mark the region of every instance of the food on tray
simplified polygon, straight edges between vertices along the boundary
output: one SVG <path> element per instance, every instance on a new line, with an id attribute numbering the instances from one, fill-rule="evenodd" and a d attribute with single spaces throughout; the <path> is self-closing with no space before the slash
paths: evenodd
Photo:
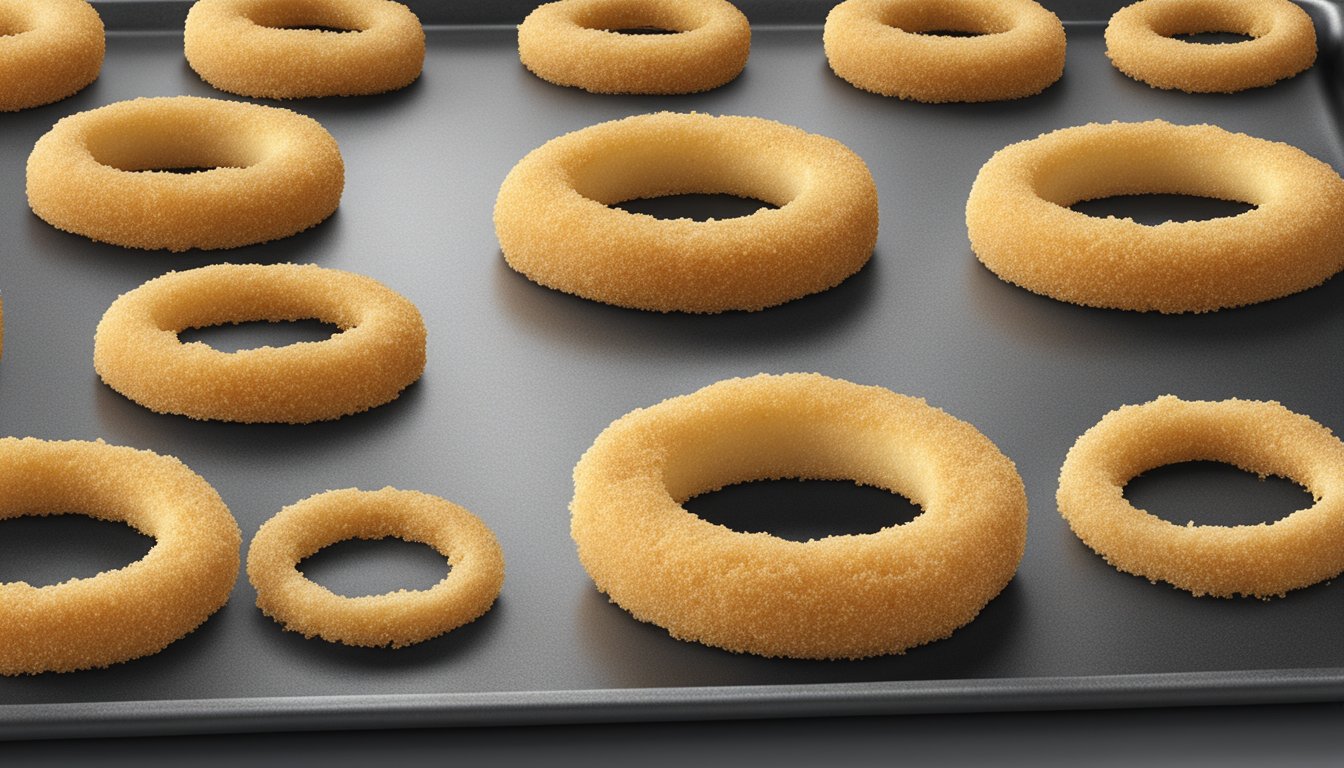
<path id="1" fill-rule="evenodd" d="M 123 522 L 157 541 L 143 558 L 124 567 L 54 585 L 34 587 L 24 582 L 0 583 L 0 675 L 18 675 L 97 668 L 153 654 L 192 631 L 226 603 L 239 570 L 240 529 L 220 497 L 206 481 L 175 458 L 99 442 L 0 438 L 0 518 L 75 513 L 98 519 Z"/>
<path id="2" fill-rule="evenodd" d="M 1193 93 L 1228 93 L 1269 85 L 1295 75 L 1311 67 L 1317 54 L 1315 30 L 1311 18 L 1303 9 L 1289 0 L 1142 0 L 1115 12 L 1105 30 L 1106 53 L 1118 71 L 1156 88 L 1175 89 Z M 1244 34 L 1253 40 L 1223 44 L 1208 44 L 1180 40 L 1173 35 L 1218 32 Z"/>
<path id="3" fill-rule="evenodd" d="M 184 38 L 186 61 L 207 83 L 221 90 L 245 96 L 280 99 L 377 94 L 404 88 L 420 77 L 425 55 L 425 35 L 419 20 L 405 5 L 387 0 L 198 0 L 187 15 Z"/>
<path id="4" fill-rule="evenodd" d="M 284 109 L 223 100 L 182 96 L 128 100 L 63 118 L 36 143 L 27 163 L 27 194 L 32 211 L 55 227 L 99 241 L 135 248 L 172 250 L 233 248 L 289 236 L 321 223 L 337 209 L 344 184 L 344 165 L 334 138 L 314 120 Z M 173 173 L 168 170 L 200 170 L 194 173 Z"/>
<path id="5" fill-rule="evenodd" d="M 338 490 L 318 494 L 286 507 L 260 527 L 249 548 L 246 573 L 257 592 L 257 606 L 291 631 L 353 646 L 400 648 L 436 637 L 477 619 L 489 610 L 502 588 L 505 561 L 493 532 L 478 518 L 458 505 L 428 494 L 388 487 L 378 491 Z M 427 544 L 448 559 L 451 569 L 446 577 L 430 589 L 351 598 L 337 595 L 304 577 L 297 567 L 303 559 L 334 543 L 350 539 L 380 539 L 389 537 Z"/>
<path id="6" fill-rule="evenodd" d="M 104 26 L 96 10 L 84 0 L 0 0 L 0 112 L 15 111 L 47 104 L 69 97 L 92 83 L 99 76 L 105 52 Z"/>
<path id="7" fill-rule="evenodd" d="M 728 380 L 623 416 L 603 431 L 575 467 L 571 530 L 582 563 L 600 590 L 638 619 L 665 628 L 675 637 L 739 652 L 800 658 L 856 658 L 895 653 L 945 637 L 972 620 L 1010 581 L 1024 552 L 1028 501 L 1014 464 L 974 427 L 918 399 L 813 373 Z M 870 534 L 833 536 L 806 542 L 789 541 L 764 533 L 741 533 L 705 521 L 680 506 L 686 499 L 736 483 L 768 478 L 847 479 L 904 495 L 925 510 L 917 519 Z"/>
<path id="8" fill-rule="evenodd" d="M 876 187 L 864 161 L 837 141 L 765 119 L 662 112 L 599 124 L 556 138 L 522 158 L 503 182 L 495 205 L 494 223 L 508 265 L 541 285 L 609 304 L 648 310 L 706 313 L 762 309 L 833 287 L 863 267 L 873 251 L 879 225 Z M 760 200 L 779 207 L 724 220 L 662 219 L 609 207 L 627 200 L 690 193 L 722 193 Z"/>
<path id="9" fill-rule="evenodd" d="M 525 67 L 544 80 L 561 86 L 575 86 L 594 93 L 684 94 L 714 89 L 736 78 L 745 66 L 750 50 L 750 29 L 747 18 L 727 0 L 561 0 L 536 7 L 518 28 L 519 57 Z M 660 31 L 672 34 L 622 34 L 638 30 Z"/>
<path id="10" fill-rule="evenodd" d="M 1061 512 L 1080 539 L 1119 570 L 1177 586 L 1196 595 L 1270 597 L 1330 579 L 1344 572 L 1344 444 L 1323 426 L 1274 402 L 1240 400 L 1188 401 L 1166 395 L 1146 404 L 1125 406 L 1111 412 L 1080 437 L 1069 452 L 1061 470 L 1057 500 Z M 1308 488 L 1317 503 L 1271 523 L 1235 526 L 1177 525 L 1135 508 L 1123 497 L 1124 484 L 1137 475 L 1162 465 L 1199 460 L 1223 461 L 1263 477 L 1271 475 L 1289 478 Z"/>
<path id="11" fill-rule="evenodd" d="M 1066 32 L 1057 16 L 1031 0 L 848 0 L 834 7 L 826 18 L 823 39 L 826 56 L 833 72 L 856 87 L 882 95 L 923 102 L 981 102 L 1022 98 L 1040 93 L 1060 78 L 1065 64 Z M 971 36 L 956 36 L 949 32 L 967 33 Z"/>
<path id="12" fill-rule="evenodd" d="M 1212 125 L 1179 126 L 1158 120 L 1139 123 L 1092 124 L 1060 130 L 1001 149 L 979 171 L 965 209 L 970 241 L 976 256 L 1000 278 L 1039 294 L 1087 306 L 1170 313 L 1211 311 L 1269 300 L 1315 287 L 1344 268 L 1344 181 L 1330 166 L 1289 145 L 1229 132 Z M 1247 202 L 1256 208 L 1239 215 L 1206 220 L 1145 225 L 1128 218 L 1096 218 L 1068 208 L 1079 201 L 1148 193 L 1180 194 Z"/>
<path id="13" fill-rule="evenodd" d="M 310 265 L 221 265 L 164 274 L 119 297 L 106 311 L 95 333 L 94 364 L 103 381 L 119 393 L 156 412 L 235 422 L 303 423 L 340 418 L 390 402 L 422 375 L 426 358 L 426 330 L 420 313 L 410 301 L 371 277 Z M 184 329 L 253 321 L 283 322 L 312 318 L 342 329 L 329 339 L 226 353 L 199 342 L 182 344 L 177 335 Z"/>

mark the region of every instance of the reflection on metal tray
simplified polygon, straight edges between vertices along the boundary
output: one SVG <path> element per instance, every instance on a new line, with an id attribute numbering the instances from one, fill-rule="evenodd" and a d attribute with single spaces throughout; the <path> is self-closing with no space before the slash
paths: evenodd
<path id="1" fill-rule="evenodd" d="M 1089 310 L 1036 296 L 996 280 L 970 253 L 962 217 L 966 194 L 978 168 L 998 147 L 1057 128 L 1093 121 L 1150 119 L 1208 123 L 1288 143 L 1343 168 L 1338 112 L 1340 28 L 1336 5 L 1311 2 L 1322 53 L 1314 69 L 1271 88 L 1205 97 L 1150 89 L 1112 69 L 1100 35 L 1115 2 L 1047 2 L 1066 22 L 1070 46 L 1064 78 L 1038 97 L 1006 103 L 931 106 L 858 92 L 828 71 L 819 36 L 828 2 L 743 2 L 754 27 L 752 58 L 738 81 L 689 97 L 605 97 L 545 84 L 518 65 L 513 30 L 527 3 L 418 3 L 429 28 L 425 75 L 409 89 L 381 97 L 286 102 L 321 121 L 340 141 L 349 173 L 343 204 L 331 221 L 294 238 L 235 251 L 176 255 L 122 250 L 56 231 L 29 214 L 23 192 L 24 160 L 34 141 L 62 116 L 133 96 L 193 94 L 231 98 L 204 85 L 183 62 L 179 29 L 187 2 L 100 2 L 110 33 L 102 77 L 71 100 L 0 117 L 0 283 L 5 295 L 6 353 L 0 368 L 0 434 L 108 440 L 178 456 L 218 488 L 248 538 L 283 505 L 327 488 L 399 486 L 441 495 L 474 510 L 498 532 L 509 566 L 501 602 L 478 623 L 401 652 L 343 648 L 285 632 L 255 609 L 253 589 L 241 577 L 229 605 L 197 631 L 158 655 L 99 671 L 0 680 L 0 737 L 203 731 L 1307 700 L 1344 695 L 1344 653 L 1336 637 L 1344 615 L 1344 591 L 1327 583 L 1272 601 L 1200 599 L 1117 572 L 1079 543 L 1053 508 L 1056 473 L 1070 444 L 1109 409 L 1171 392 L 1190 398 L 1271 398 L 1344 432 L 1344 280 L 1255 307 L 1188 317 Z M 674 640 L 606 602 L 579 567 L 567 530 L 571 467 L 600 430 L 620 414 L 734 375 L 809 370 L 918 395 L 976 425 L 1019 465 L 1032 507 L 1027 553 L 1015 580 L 975 621 L 948 639 L 903 655 L 859 662 L 801 662 L 744 657 Z M 600 121 L 663 108 L 766 116 L 841 140 L 869 162 L 881 193 L 881 235 L 872 263 L 834 290 L 759 313 L 677 317 L 611 308 L 537 287 L 504 266 L 490 218 L 497 185 L 519 157 L 556 135 Z M 395 403 L 341 421 L 297 427 L 203 423 L 150 413 L 100 384 L 91 365 L 93 327 L 114 297 L 163 272 L 217 262 L 309 262 L 371 274 L 418 303 L 430 329 L 430 358 L 424 378 Z M 106 524 L 0 522 L 0 578 L 22 578 L 23 561 L 54 580 L 125 562 L 148 546 L 140 537 L 105 537 Z M 1156 481 L 1206 491 L 1211 505 L 1243 508 L 1244 485 L 1194 469 Z M 407 583 L 428 573 L 425 560 L 391 551 L 351 564 L 392 568 L 368 584 Z M 1285 514 L 1301 499 L 1288 484 L 1255 495 Z M 853 498 L 830 487 L 802 485 L 821 508 Z M 738 498 L 768 513 L 771 495 L 745 491 Z M 326 565 L 333 581 L 357 590 L 362 580 Z M 45 562 L 10 557 L 24 547 L 52 553 Z"/>

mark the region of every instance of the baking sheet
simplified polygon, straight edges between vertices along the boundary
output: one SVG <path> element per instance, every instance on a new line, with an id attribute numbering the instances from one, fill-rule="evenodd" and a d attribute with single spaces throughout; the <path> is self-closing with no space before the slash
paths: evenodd
<path id="1" fill-rule="evenodd" d="M 100 2 L 110 32 L 103 76 L 78 96 L 43 108 L 0 115 L 0 278 L 7 334 L 0 369 L 0 434 L 105 440 L 177 456 L 217 487 L 248 538 L 282 506 L 326 488 L 399 486 L 441 495 L 472 509 L 498 533 L 509 567 L 501 600 L 480 622 L 396 653 L 307 641 L 260 615 L 245 576 L 220 614 L 160 654 L 104 670 L 0 680 L 0 737 L 854 713 L 1338 699 L 1344 691 L 1344 591 L 1327 583 L 1273 601 L 1200 599 L 1114 571 L 1073 537 L 1053 506 L 1057 470 L 1070 444 L 1109 409 L 1171 392 L 1187 398 L 1271 398 L 1344 432 L 1344 280 L 1261 306 L 1195 316 L 1141 315 L 1068 306 L 1001 283 L 971 255 L 962 218 L 966 194 L 978 168 L 999 147 L 1060 127 L 1112 119 L 1205 122 L 1288 143 L 1344 168 L 1339 126 L 1339 7 L 1310 2 L 1322 52 L 1314 69 L 1270 89 L 1202 97 L 1149 89 L 1109 67 L 1100 33 L 1116 2 L 1044 3 L 1066 20 L 1070 50 L 1063 80 L 1033 99 L 982 105 L 920 105 L 862 93 L 829 73 L 819 39 L 827 2 L 742 3 L 754 27 L 752 58 L 740 79 L 707 94 L 676 97 L 603 97 L 545 84 L 518 65 L 513 28 L 525 3 L 412 3 L 430 27 L 425 75 L 409 89 L 380 97 L 286 102 L 323 123 L 340 142 L 348 170 L 342 207 L 330 221 L 294 238 L 228 252 L 146 253 L 97 244 L 53 229 L 30 214 L 23 195 L 24 161 L 34 141 L 62 116 L 135 96 L 190 94 L 231 98 L 204 85 L 182 61 L 180 27 L 186 2 Z M 814 371 L 924 397 L 977 426 L 1019 465 L 1032 507 L 1027 552 L 1016 578 L 976 621 L 944 641 L 899 656 L 855 662 L 767 660 L 680 642 L 635 620 L 597 593 L 578 564 L 567 530 L 571 467 L 601 429 L 620 414 L 723 378 L 760 372 Z M 608 307 L 540 288 L 506 268 L 492 230 L 491 210 L 498 184 L 519 157 L 552 137 L 593 123 L 661 109 L 765 116 L 841 140 L 866 160 L 879 186 L 882 232 L 871 264 L 834 290 L 759 313 L 671 317 Z M 205 423 L 151 413 L 102 386 L 92 368 L 93 327 L 114 297 L 166 271 L 220 262 L 310 262 L 372 275 L 419 305 L 431 333 L 426 375 L 395 403 L 332 423 L 288 427 Z M 846 532 L 910 517 L 901 500 L 835 483 L 727 491 L 696 508 L 712 520 L 793 535 Z M 150 543 L 122 526 L 74 519 L 0 521 L 0 579 L 48 583 L 128 563 Z M 1292 483 L 1249 479 L 1234 470 L 1192 465 L 1154 472 L 1133 484 L 1131 497 L 1157 512 L 1227 523 L 1272 519 L 1310 502 Z M 444 567 L 420 548 L 387 544 L 347 545 L 314 559 L 314 578 L 349 594 L 433 583 Z M 1153 217 L 1230 214 L 1237 208 L 1166 198 L 1093 204 L 1089 211 Z M 229 348 L 322 337 L 318 324 L 205 332 L 197 337 Z M 722 216 L 741 209 L 711 198 L 644 204 L 647 211 Z"/>

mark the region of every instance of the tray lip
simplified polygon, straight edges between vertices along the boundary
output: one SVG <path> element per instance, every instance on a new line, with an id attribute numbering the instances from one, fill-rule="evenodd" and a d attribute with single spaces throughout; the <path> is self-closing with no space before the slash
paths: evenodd
<path id="1" fill-rule="evenodd" d="M 185 735 L 220 733 L 569 724 L 668 721 L 1134 708 L 1161 706 L 1210 706 L 1331 702 L 1344 698 L 1344 667 L 1299 669 L 1154 673 L 1148 674 L 810 684 L 465 693 L 344 695 L 0 705 L 0 740 Z"/>
<path id="2" fill-rule="evenodd" d="M 1344 666 L 1130 674 L 759 685 L 743 685 L 415 694 L 378 694 L 68 702 L 45 704 L 0 704 L 0 741 L 260 732 L 567 724 L 1096 709 L 1344 702 Z M 176 32 L 193 0 L 90 0 L 103 16 L 109 34 L 135 35 Z M 1318 66 L 1332 66 L 1344 33 L 1344 0 L 1292 0 L 1318 17 Z M 409 5 L 436 2 L 427 29 L 510 29 L 517 23 L 498 19 L 443 22 L 438 18 L 476 3 L 440 3 L 436 0 L 399 0 Z M 754 20 L 752 26 L 771 29 L 821 29 L 821 19 L 813 22 Z M 837 0 L 782 0 L 780 7 L 832 6 Z M 1072 27 L 1105 24 L 1105 19 L 1089 17 L 1063 20 Z M 740 7 L 770 7 L 770 0 L 734 0 Z"/>

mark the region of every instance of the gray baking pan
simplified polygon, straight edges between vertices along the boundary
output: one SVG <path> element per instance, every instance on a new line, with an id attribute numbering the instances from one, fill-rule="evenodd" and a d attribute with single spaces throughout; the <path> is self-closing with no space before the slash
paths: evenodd
<path id="1" fill-rule="evenodd" d="M 248 538 L 284 505 L 328 488 L 397 486 L 442 495 L 476 512 L 498 533 L 508 562 L 501 600 L 481 621 L 404 651 L 345 648 L 284 631 L 254 607 L 254 591 L 241 577 L 226 608 L 163 653 L 103 670 L 0 680 L 0 735 L 7 738 L 248 730 L 1336 700 L 1344 693 L 1344 590 L 1328 582 L 1272 601 L 1202 599 L 1113 570 L 1072 536 L 1053 504 L 1058 467 L 1075 438 L 1111 409 L 1171 392 L 1187 398 L 1270 398 L 1344 431 L 1344 279 L 1264 305 L 1200 315 L 1168 316 L 1087 309 L 1045 299 L 999 281 L 971 255 L 962 215 L 974 174 L 997 148 L 1053 129 L 1099 120 L 1205 122 L 1294 145 L 1341 169 L 1338 6 L 1309 2 L 1321 53 L 1312 70 L 1273 87 L 1227 96 L 1157 91 L 1117 73 L 1104 56 L 1102 30 L 1115 2 L 1047 2 L 1066 21 L 1069 45 L 1065 76 L 1040 96 L 1006 103 L 931 106 L 856 91 L 828 70 L 820 43 L 827 2 L 743 3 L 754 29 L 751 59 L 741 78 L 707 94 L 671 98 L 598 96 L 546 84 L 519 66 L 513 27 L 526 11 L 523 3 L 415 3 L 429 29 L 425 75 L 409 89 L 385 96 L 286 103 L 320 121 L 339 139 L 349 174 L 341 208 L 330 221 L 294 238 L 228 252 L 150 253 L 103 245 L 54 230 L 31 214 L 24 200 L 24 161 L 35 140 L 62 116 L 137 96 L 191 94 L 229 98 L 202 83 L 182 60 L 183 2 L 101 2 L 109 43 L 103 75 L 88 90 L 53 106 L 0 116 L 0 275 L 7 335 L 0 370 L 0 434 L 105 440 L 178 456 L 217 488 Z M 1018 464 L 1032 505 L 1027 553 L 1013 582 L 975 621 L 946 640 L 898 656 L 853 662 L 767 660 L 680 642 L 607 602 L 582 571 L 567 531 L 572 466 L 597 434 L 623 413 L 733 375 L 810 370 L 922 397 L 977 426 Z M 661 109 L 764 116 L 839 139 L 868 161 L 881 195 L 881 234 L 871 263 L 836 289 L 766 311 L 709 316 L 659 315 L 601 305 L 535 286 L 504 265 L 490 220 L 496 188 L 517 159 L 554 136 L 598 122 Z M 220 262 L 308 262 L 370 274 L 414 300 L 429 324 L 429 362 L 423 378 L 395 402 L 356 417 L 300 427 L 206 423 L 152 413 L 102 386 L 91 365 L 94 326 L 113 298 L 162 272 Z M 697 513 L 730 527 L 802 537 L 875 530 L 918 513 L 899 497 L 846 484 L 781 482 L 736 487 L 690 503 Z M 1190 464 L 1154 471 L 1130 484 L 1133 501 L 1171 520 L 1229 524 L 1277 519 L 1312 500 L 1288 480 L 1260 481 L 1222 465 Z M 72 517 L 0 521 L 0 579 L 51 583 L 120 566 L 141 556 L 152 542 L 120 525 Z M 447 566 L 423 546 L 385 542 L 337 545 L 304 564 L 313 579 L 352 596 L 434 583 Z M 1086 203 L 1087 213 L 1133 215 L 1144 221 L 1234 215 L 1246 206 L 1161 195 Z M 252 324 L 188 335 L 227 349 L 323 337 L 329 327 Z M 658 215 L 726 216 L 752 210 L 738 201 L 692 196 L 630 205 Z"/>

